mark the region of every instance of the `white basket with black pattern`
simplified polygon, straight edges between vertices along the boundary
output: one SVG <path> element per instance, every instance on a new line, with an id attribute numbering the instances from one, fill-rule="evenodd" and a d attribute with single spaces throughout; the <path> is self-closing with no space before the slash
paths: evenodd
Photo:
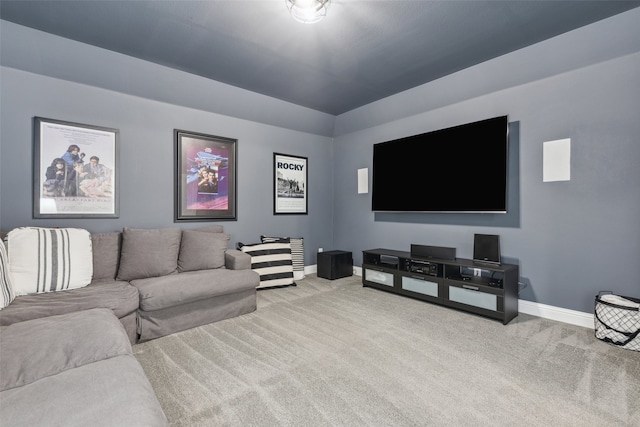
<path id="1" fill-rule="evenodd" d="M 595 299 L 595 337 L 607 343 L 629 350 L 640 351 L 640 299 L 615 295 L 608 292 L 600 292 Z"/>

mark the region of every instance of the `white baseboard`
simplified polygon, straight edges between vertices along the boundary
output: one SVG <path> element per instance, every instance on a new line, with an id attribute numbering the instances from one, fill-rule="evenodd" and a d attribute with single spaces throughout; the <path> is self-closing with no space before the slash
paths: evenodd
<path id="1" fill-rule="evenodd" d="M 589 328 L 594 330 L 594 315 L 592 314 L 577 311 L 523 300 L 519 300 L 519 305 L 518 312 L 557 321 Z"/>
<path id="2" fill-rule="evenodd" d="M 543 318 L 593 329 L 594 327 L 594 315 L 590 313 L 586 313 L 568 309 L 523 300 L 519 300 L 518 312 Z M 317 265 L 305 266 L 305 273 L 310 274 L 317 273 Z M 362 268 L 354 265 L 353 270 L 354 275 L 362 277 Z"/>
<path id="3" fill-rule="evenodd" d="M 304 269 L 305 274 L 313 274 L 317 273 L 317 265 L 308 265 L 310 266 L 305 266 Z M 357 276 L 362 276 L 362 268 L 360 267 L 354 266 L 353 269 L 353 274 Z"/>

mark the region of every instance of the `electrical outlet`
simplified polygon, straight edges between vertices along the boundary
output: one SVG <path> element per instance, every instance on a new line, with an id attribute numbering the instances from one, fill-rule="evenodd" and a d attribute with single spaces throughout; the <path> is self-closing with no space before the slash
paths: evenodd
<path id="1" fill-rule="evenodd" d="M 481 275 L 482 270 L 477 268 L 472 269 L 474 270 L 474 276 L 478 277 L 482 276 Z"/>
<path id="2" fill-rule="evenodd" d="M 318 252 L 323 252 L 323 248 L 318 248 Z"/>

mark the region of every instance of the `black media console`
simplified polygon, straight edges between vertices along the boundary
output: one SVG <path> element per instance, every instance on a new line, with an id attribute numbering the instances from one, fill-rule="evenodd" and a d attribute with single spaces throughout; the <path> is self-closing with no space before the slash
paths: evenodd
<path id="1" fill-rule="evenodd" d="M 370 287 L 435 303 L 500 320 L 505 325 L 518 315 L 518 288 L 519 266 L 510 264 L 482 264 L 471 260 L 458 258 L 447 260 L 413 256 L 408 252 L 384 249 L 363 250 L 363 286 Z"/>

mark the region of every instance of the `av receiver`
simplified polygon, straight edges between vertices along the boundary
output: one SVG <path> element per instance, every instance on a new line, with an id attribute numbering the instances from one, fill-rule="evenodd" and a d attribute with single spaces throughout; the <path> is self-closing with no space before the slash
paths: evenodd
<path id="1" fill-rule="evenodd" d="M 433 276 L 442 276 L 442 264 L 434 263 L 426 261 L 418 260 L 411 259 L 409 263 L 409 270 L 407 271 Z"/>

